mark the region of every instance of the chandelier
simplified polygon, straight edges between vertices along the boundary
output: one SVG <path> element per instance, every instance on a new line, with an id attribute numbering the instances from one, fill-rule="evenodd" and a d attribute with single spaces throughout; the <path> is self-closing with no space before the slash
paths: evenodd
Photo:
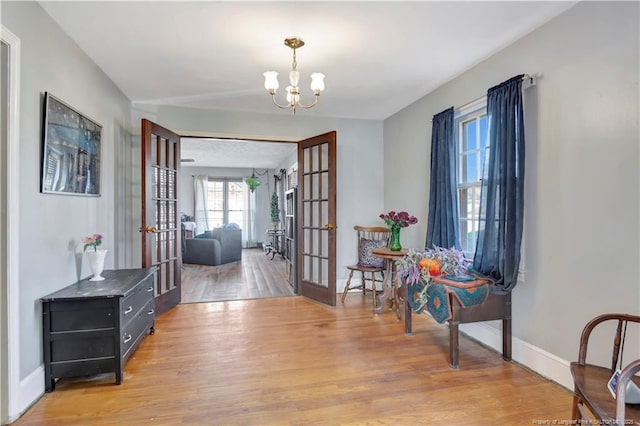
<path id="1" fill-rule="evenodd" d="M 300 93 L 298 85 L 300 76 L 297 70 L 296 50 L 306 44 L 300 38 L 296 37 L 284 39 L 284 44 L 293 50 L 293 57 L 292 68 L 289 72 L 289 79 L 290 85 L 286 87 L 287 94 L 286 97 L 287 105 L 280 105 L 276 100 L 275 95 L 279 85 L 277 77 L 278 73 L 274 71 L 268 71 L 264 73 L 265 81 L 264 85 L 266 89 L 272 97 L 273 103 L 278 107 L 283 109 L 287 108 L 291 108 L 294 114 L 298 106 L 305 109 L 311 108 L 317 104 L 320 93 L 325 88 L 324 81 L 324 74 L 320 73 L 311 73 L 311 89 L 314 93 L 315 99 L 310 105 L 305 105 L 300 102 Z"/>
<path id="2" fill-rule="evenodd" d="M 254 192 L 256 188 L 260 186 L 261 182 L 255 175 L 255 169 L 253 169 L 252 174 L 252 176 L 245 179 L 245 183 L 247 184 L 250 189 L 251 192 Z"/>

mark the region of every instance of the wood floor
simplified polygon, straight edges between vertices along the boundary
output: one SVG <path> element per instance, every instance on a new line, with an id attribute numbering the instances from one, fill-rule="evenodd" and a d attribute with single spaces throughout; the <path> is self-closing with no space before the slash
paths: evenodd
<path id="1" fill-rule="evenodd" d="M 460 370 L 448 368 L 448 329 L 423 315 L 414 317 L 414 336 L 404 336 L 402 324 L 390 310 L 374 316 L 370 298 L 354 292 L 349 294 L 344 305 L 329 307 L 301 297 L 293 297 L 210 303 L 182 304 L 156 319 L 156 335 L 147 336 L 126 366 L 124 382 L 115 386 L 113 373 L 89 379 L 62 379 L 52 393 L 46 394 L 15 424 L 20 425 L 240 425 L 523 425 L 560 423 L 570 416 L 572 396 L 569 391 L 513 363 L 504 362 L 500 355 L 461 335 L 460 342 Z"/>
<path id="2" fill-rule="evenodd" d="M 271 255 L 265 256 L 263 249 L 242 249 L 242 261 L 218 266 L 183 264 L 181 286 L 182 284 L 182 303 L 190 303 L 208 301 L 221 301 L 290 296 L 294 295 L 293 289 L 288 282 L 287 263 L 281 256 L 277 255 L 271 260 Z"/>

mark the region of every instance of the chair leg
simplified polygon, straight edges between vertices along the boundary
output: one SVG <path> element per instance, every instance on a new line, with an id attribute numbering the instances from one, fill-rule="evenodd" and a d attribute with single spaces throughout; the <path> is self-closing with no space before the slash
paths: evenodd
<path id="1" fill-rule="evenodd" d="M 577 422 L 579 422 L 582 418 L 582 416 L 577 405 L 581 403 L 581 399 L 574 392 L 573 399 L 572 412 L 572 416 L 571 418 Z M 575 423 L 578 424 L 580 423 Z"/>
<path id="2" fill-rule="evenodd" d="M 373 303 L 374 311 L 377 306 L 377 282 L 375 272 L 372 272 L 372 293 Z"/>
<path id="3" fill-rule="evenodd" d="M 353 270 L 350 270 L 346 284 L 341 298 L 341 302 L 344 303 L 346 296 L 350 288 L 350 283 L 352 278 L 353 272 Z"/>

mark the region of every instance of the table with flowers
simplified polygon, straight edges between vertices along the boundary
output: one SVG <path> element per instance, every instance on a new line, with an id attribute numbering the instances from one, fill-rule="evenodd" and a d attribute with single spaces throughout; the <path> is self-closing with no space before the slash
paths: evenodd
<path id="1" fill-rule="evenodd" d="M 396 313 L 398 319 L 401 319 L 401 310 L 399 290 L 398 289 L 396 275 L 396 261 L 408 253 L 408 249 L 401 249 L 398 251 L 394 251 L 387 247 L 381 247 L 372 249 L 372 254 L 377 257 L 381 258 L 385 260 L 385 270 L 383 280 L 383 291 L 374 305 L 374 313 L 378 314 L 382 312 L 387 300 L 391 300 L 391 306 Z"/>
<path id="2" fill-rule="evenodd" d="M 447 323 L 449 327 L 449 345 L 450 367 L 459 368 L 459 347 L 458 342 L 459 324 L 498 320 L 502 320 L 502 355 L 505 360 L 511 360 L 511 298 L 510 291 L 504 294 L 492 291 L 493 282 L 489 277 L 481 276 L 472 269 L 471 261 L 465 258 L 463 253 L 453 248 L 436 247 L 423 251 L 411 250 L 396 262 L 396 273 L 405 292 L 405 334 L 412 335 L 412 313 L 426 313 L 439 323 Z"/>
<path id="3" fill-rule="evenodd" d="M 390 230 L 390 239 L 388 247 L 383 247 L 372 249 L 372 255 L 385 260 L 385 269 L 383 281 L 383 291 L 379 298 L 374 305 L 374 313 L 378 314 L 381 313 L 387 300 L 391 300 L 391 306 L 400 320 L 401 316 L 400 296 L 396 276 L 396 261 L 402 258 L 408 253 L 408 249 L 403 249 L 400 242 L 400 230 L 418 222 L 417 218 L 405 211 L 396 212 L 391 211 L 384 213 L 379 216 L 385 223 Z"/>

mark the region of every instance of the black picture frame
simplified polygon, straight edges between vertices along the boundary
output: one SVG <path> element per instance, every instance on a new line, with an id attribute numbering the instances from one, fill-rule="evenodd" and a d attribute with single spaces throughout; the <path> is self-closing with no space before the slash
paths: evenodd
<path id="1" fill-rule="evenodd" d="M 87 196 L 100 196 L 101 182 L 101 136 L 102 126 L 46 91 L 44 101 L 44 119 L 42 135 L 41 193 L 46 193 Z"/>

